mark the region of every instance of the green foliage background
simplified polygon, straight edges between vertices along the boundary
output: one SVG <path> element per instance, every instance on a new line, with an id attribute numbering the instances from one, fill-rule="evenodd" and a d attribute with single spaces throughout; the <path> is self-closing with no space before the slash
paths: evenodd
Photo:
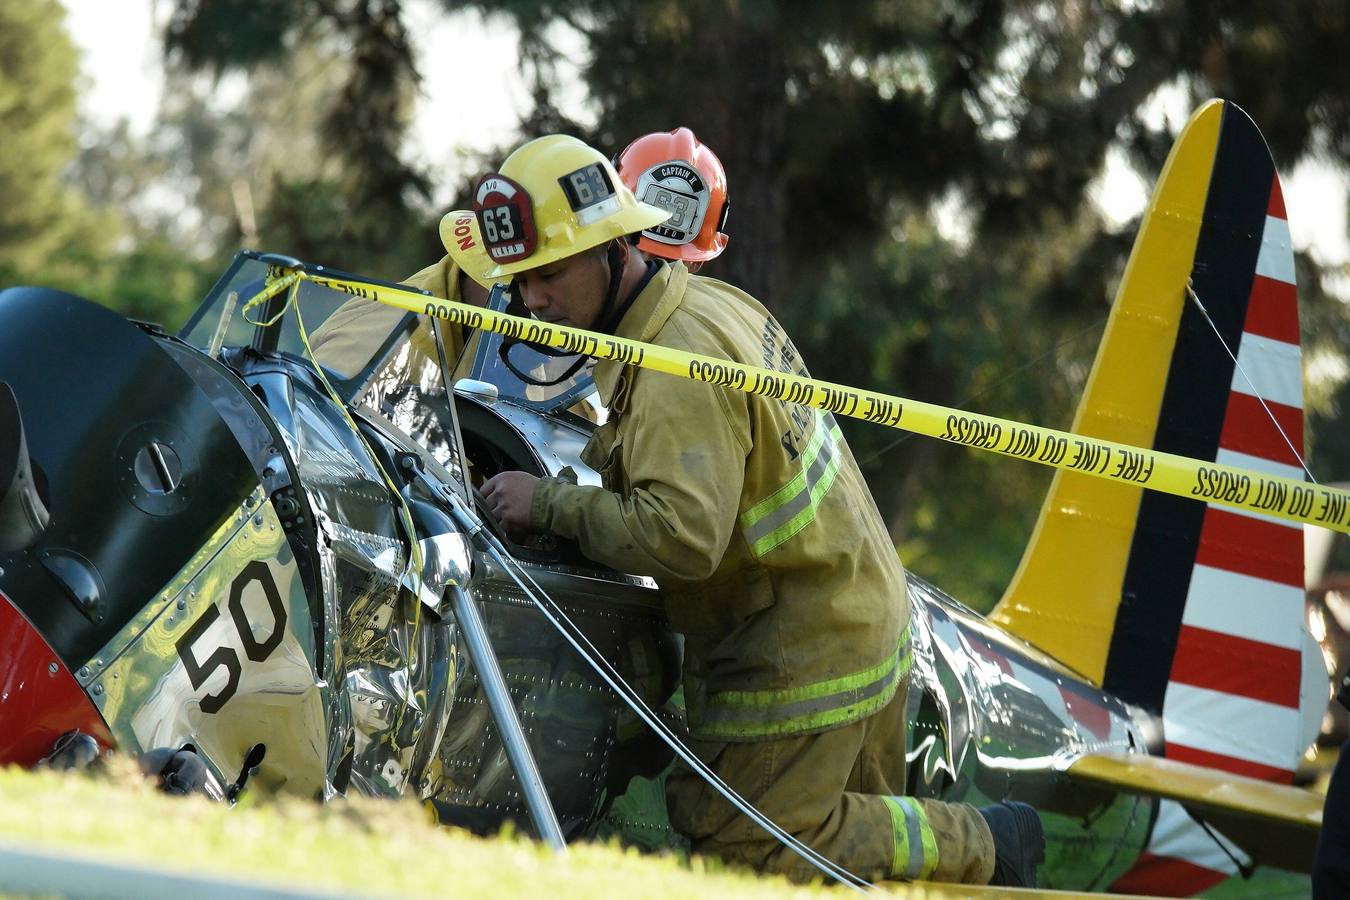
<path id="1" fill-rule="evenodd" d="M 1106 223 L 1087 195 L 1110 153 L 1123 154 L 1151 184 L 1179 125 L 1146 114 L 1161 90 L 1236 100 L 1262 128 L 1284 173 L 1312 155 L 1342 166 L 1350 153 L 1350 8 L 1341 0 L 1262 4 L 1207 0 L 864 0 L 847 4 L 734 0 L 430 0 L 431 11 L 463 21 L 467 11 L 515 26 L 533 102 L 520 123 L 520 137 L 568 130 L 615 154 L 637 134 L 688 124 L 722 156 L 732 185 L 731 248 L 706 273 L 741 285 L 778 311 L 817 376 L 1056 427 L 1067 427 L 1135 230 Z M 37 282 L 76 291 L 134 316 L 177 326 L 235 249 L 254 246 L 377 276 L 400 278 L 438 258 L 437 219 L 464 200 L 465 184 L 439 187 L 405 150 L 417 91 L 437 89 L 419 75 L 406 0 L 173 0 L 163 39 L 170 88 L 149 136 L 77 121 L 77 61 L 57 0 L 9 0 L 0 9 L 0 283 Z M 1049 479 L 1049 471 L 850 421 L 845 428 L 905 562 L 976 607 L 991 606 L 1012 573 Z M 1323 481 L 1350 479 L 1350 434 L 1340 413 L 1350 396 L 1344 372 L 1350 329 L 1345 303 L 1323 289 L 1329 273 L 1299 258 L 1308 380 L 1310 465 Z M 575 80 L 587 96 L 582 121 L 558 99 Z M 150 199 L 168 189 L 191 214 L 167 213 Z M 238 102 L 221 103 L 220 84 L 243 84 Z M 486 171 L 510 148 L 500 147 L 477 160 Z M 935 229 L 936 209 L 956 228 Z"/>

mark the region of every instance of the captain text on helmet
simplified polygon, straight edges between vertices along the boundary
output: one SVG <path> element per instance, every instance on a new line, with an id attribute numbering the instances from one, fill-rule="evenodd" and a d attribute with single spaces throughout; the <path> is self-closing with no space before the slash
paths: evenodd
<path id="1" fill-rule="evenodd" d="M 508 530 L 547 530 L 577 541 L 590 559 L 659 581 L 671 626 L 685 635 L 684 688 L 693 749 L 732 787 L 798 839 L 865 879 L 923 878 L 984 883 L 998 872 L 1011 881 L 1031 881 L 1041 833 L 1034 812 L 997 807 L 989 821 L 972 807 L 904 797 L 905 695 L 911 658 L 905 574 L 837 423 L 826 413 L 601 359 L 593 378 L 611 417 L 589 440 L 581 459 L 601 473 L 603 488 L 503 471 L 484 484 L 482 494 Z M 637 199 L 603 155 L 574 138 L 550 134 L 521 146 L 477 186 L 473 202 L 485 248 L 497 265 L 488 278 L 509 279 L 528 309 L 540 319 L 788 372 L 806 373 L 793 343 L 759 302 L 728 284 L 690 274 L 684 262 L 644 258 L 628 237 L 669 221 L 672 213 Z M 817 871 L 750 822 L 687 769 L 675 769 L 666 786 L 671 821 L 699 852 L 805 879 Z M 1014 811 L 1029 814 L 1024 828 L 1011 821 Z"/>
<path id="2" fill-rule="evenodd" d="M 669 219 L 641 231 L 637 246 L 645 257 L 684 262 L 690 273 L 697 273 L 705 263 L 720 256 L 730 240 L 725 228 L 730 206 L 726 173 L 718 156 L 688 128 L 680 127 L 671 131 L 651 133 L 635 139 L 618 157 L 615 164 L 620 179 L 641 201 L 669 211 Z"/>

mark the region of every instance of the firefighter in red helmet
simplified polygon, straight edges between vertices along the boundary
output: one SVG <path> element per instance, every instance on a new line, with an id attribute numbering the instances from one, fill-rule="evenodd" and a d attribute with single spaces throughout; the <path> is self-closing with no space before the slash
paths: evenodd
<path id="1" fill-rule="evenodd" d="M 704 263 L 719 256 L 726 248 L 729 238 L 725 231 L 729 202 L 726 174 L 717 155 L 688 128 L 680 127 L 671 131 L 651 133 L 635 139 L 617 158 L 616 167 L 620 178 L 640 201 L 670 211 L 670 218 L 641 232 L 637 247 L 646 256 L 684 262 L 691 273 L 697 273 Z"/>

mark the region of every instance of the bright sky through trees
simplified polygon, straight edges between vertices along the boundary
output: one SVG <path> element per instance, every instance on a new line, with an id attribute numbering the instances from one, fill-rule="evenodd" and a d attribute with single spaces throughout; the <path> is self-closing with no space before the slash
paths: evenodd
<path id="1" fill-rule="evenodd" d="M 410 147 L 415 162 L 431 164 L 434 175 L 446 183 L 463 172 L 458 150 L 480 150 L 509 141 L 517 119 L 529 102 L 528 91 L 516 67 L 518 43 L 513 26 L 504 20 L 486 20 L 474 11 L 448 17 L 437 7 L 415 1 L 408 6 L 424 82 Z M 113 3 L 96 0 L 67 0 L 68 28 L 83 54 L 82 69 L 87 80 L 80 100 L 83 113 L 104 126 L 126 116 L 137 131 L 146 131 L 153 121 L 164 85 L 160 43 L 155 33 L 169 10 L 165 4 L 147 0 Z M 1347 177 L 1325 165 L 1306 163 L 1283 173 L 1294 241 L 1298 248 L 1311 247 L 1323 265 L 1350 261 L 1350 241 L 1347 237 Z M 1141 211 L 1151 182 L 1130 171 L 1119 154 L 1111 154 L 1107 171 L 1092 194 L 1110 218 L 1123 223 Z M 1152 115 L 1179 124 L 1189 113 L 1179 92 L 1154 98 Z M 472 55 L 440 55 L 434 48 L 453 42 L 456 47 L 473 47 Z M 564 98 L 579 105 L 582 98 L 576 95 Z M 474 40 L 464 40 L 466 30 L 475 34 Z M 228 78 L 220 90 L 230 91 Z"/>

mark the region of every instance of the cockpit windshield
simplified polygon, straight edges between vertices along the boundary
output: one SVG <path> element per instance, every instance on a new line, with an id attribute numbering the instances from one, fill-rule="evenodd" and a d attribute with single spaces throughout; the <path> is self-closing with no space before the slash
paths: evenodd
<path id="1" fill-rule="evenodd" d="M 392 349 L 390 345 L 413 329 L 417 318 L 413 314 L 365 300 L 310 281 L 300 281 L 294 304 L 288 305 L 288 292 L 283 292 L 266 303 L 245 312 L 245 305 L 265 288 L 269 264 L 257 254 L 246 251 L 237 255 L 229 268 L 216 283 L 178 336 L 214 356 L 223 347 L 250 346 L 261 351 L 282 353 L 305 359 L 312 352 L 345 400 L 350 398 L 377 359 Z M 401 287 L 390 283 L 355 277 L 316 266 L 306 268 L 316 274 L 345 277 L 384 287 Z M 301 336 L 301 322 L 309 339 L 309 350 Z"/>
<path id="2" fill-rule="evenodd" d="M 586 360 L 579 367 L 577 356 L 549 356 L 523 343 L 511 342 L 503 358 L 504 336 L 484 331 L 471 345 L 470 378 L 495 385 L 499 398 L 524 406 L 549 412 L 571 409 L 591 421 L 603 421 L 603 411 L 592 375 L 594 360 Z M 506 310 L 507 294 L 499 285 L 491 294 L 487 303 L 494 309 Z M 521 377 L 520 372 L 538 384 L 532 383 Z"/>
<path id="3" fill-rule="evenodd" d="M 185 341 L 215 355 L 221 347 L 246 346 L 318 361 L 343 399 L 355 403 L 399 379 L 428 387 L 439 378 L 439 362 L 428 321 L 407 312 L 308 281 L 301 281 L 294 306 L 287 306 L 285 293 L 244 314 L 243 306 L 264 289 L 268 266 L 264 256 L 246 251 L 239 254 L 179 334 Z M 604 418 L 591 374 L 591 360 L 555 384 L 530 384 L 517 371 L 538 382 L 551 382 L 572 367 L 577 357 L 551 357 L 520 343 L 510 346 L 507 366 L 501 357 L 502 336 L 488 332 L 459 333 L 458 326 L 444 325 L 453 378 L 470 378 L 496 386 L 499 399 L 544 412 L 571 410 L 594 422 Z M 412 288 L 308 265 L 307 271 L 385 287 Z M 494 309 L 506 309 L 507 295 L 499 285 L 487 301 Z M 300 321 L 309 337 L 309 348 L 301 338 Z"/>

